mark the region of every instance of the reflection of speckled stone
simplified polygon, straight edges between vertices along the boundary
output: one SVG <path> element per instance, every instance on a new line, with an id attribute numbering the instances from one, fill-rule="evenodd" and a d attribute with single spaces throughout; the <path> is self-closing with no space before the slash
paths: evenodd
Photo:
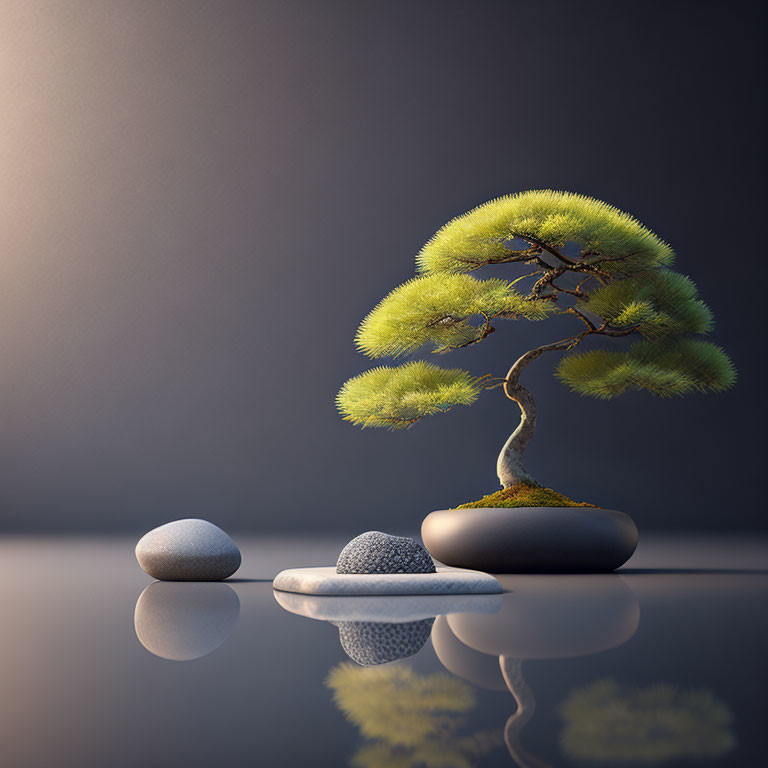
<path id="1" fill-rule="evenodd" d="M 338 622 L 340 641 L 344 650 L 351 659 L 364 666 L 372 666 L 402 659 L 416 654 L 424 645 L 429 637 L 434 617 L 417 621 L 404 623 Z"/>
<path id="2" fill-rule="evenodd" d="M 408 573 L 435 573 L 436 569 L 431 557 L 423 547 L 413 539 L 394 536 L 376 531 L 370 531 L 354 538 L 344 548 L 339 557 L 336 571 L 340 574 L 385 574 Z"/>

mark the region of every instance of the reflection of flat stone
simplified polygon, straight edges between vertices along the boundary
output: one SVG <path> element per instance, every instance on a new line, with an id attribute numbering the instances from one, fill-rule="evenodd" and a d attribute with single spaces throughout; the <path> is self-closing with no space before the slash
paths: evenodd
<path id="1" fill-rule="evenodd" d="M 283 571 L 276 576 L 273 583 L 274 590 L 315 595 L 438 595 L 487 594 L 500 593 L 503 589 L 497 579 L 487 574 L 475 571 L 438 566 L 436 573 L 403 574 L 338 574 L 334 566 L 291 569 Z"/>
<path id="2" fill-rule="evenodd" d="M 287 611 L 309 618 L 328 621 L 406 623 L 450 613 L 493 613 L 501 609 L 502 597 L 498 594 L 444 595 L 348 596 L 341 598 L 337 596 L 297 594 L 281 591 L 274 591 L 275 600 Z"/>
<path id="3" fill-rule="evenodd" d="M 438 561 L 457 567 L 482 569 L 494 573 L 547 573 L 610 572 L 624 564 L 634 552 L 638 536 L 636 527 L 629 516 L 618 511 L 583 507 L 521 507 L 517 508 L 488 508 L 439 510 L 427 516 L 422 525 L 422 538 L 431 555 Z"/>

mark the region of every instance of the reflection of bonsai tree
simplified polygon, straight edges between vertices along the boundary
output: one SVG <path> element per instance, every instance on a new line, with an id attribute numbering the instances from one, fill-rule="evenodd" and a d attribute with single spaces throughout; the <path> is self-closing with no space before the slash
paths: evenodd
<path id="1" fill-rule="evenodd" d="M 534 714 L 535 708 L 535 699 L 531 690 L 525 681 L 522 672 L 522 660 L 501 655 L 499 659 L 501 671 L 505 682 L 516 703 L 517 709 L 508 719 L 504 729 L 504 740 L 510 755 L 517 765 L 523 768 L 547 768 L 548 764 L 526 750 L 522 747 L 520 739 L 522 730 Z"/>
<path id="2" fill-rule="evenodd" d="M 536 405 L 530 392 L 519 381 L 528 364 L 548 352 L 566 353 L 558 365 L 557 377 L 575 392 L 607 399 L 629 390 L 647 390 L 663 397 L 730 388 L 736 377 L 726 353 L 712 343 L 690 336 L 709 332 L 713 314 L 699 298 L 692 280 L 669 269 L 675 258 L 672 249 L 628 214 L 595 199 L 563 192 L 535 191 L 499 198 L 449 222 L 425 245 L 416 259 L 421 275 L 392 290 L 363 321 L 355 337 L 359 350 L 372 357 L 400 357 L 431 343 L 435 352 L 446 352 L 485 340 L 495 329 L 494 322 L 504 319 L 544 320 L 559 315 L 570 316 L 580 327 L 578 331 L 520 354 L 504 378 L 475 377 L 460 369 L 445 369 L 419 360 L 395 367 L 379 367 L 348 380 L 336 399 L 343 418 L 363 427 L 403 428 L 428 415 L 475 402 L 481 390 L 499 387 L 520 407 L 521 421 L 498 457 L 497 470 L 503 490 L 475 506 L 554 506 L 574 504 L 560 495 L 540 488 L 523 466 L 522 456 L 536 428 Z M 511 282 L 501 279 L 477 279 L 467 274 L 483 266 L 521 264 L 528 270 Z M 575 352 L 588 339 L 615 340 L 629 337 L 641 339 L 631 346 Z M 525 247 L 516 250 L 514 241 L 522 241 Z"/>
<path id="3" fill-rule="evenodd" d="M 670 685 L 656 685 L 624 692 L 614 680 L 608 679 L 574 691 L 560 707 L 560 713 L 565 722 L 561 740 L 564 751 L 573 759 L 610 761 L 625 760 L 652 762 L 676 758 L 715 757 L 727 752 L 736 744 L 731 729 L 732 716 L 727 706 L 706 689 L 682 691 Z"/>
<path id="4" fill-rule="evenodd" d="M 372 743 L 361 748 L 352 759 L 352 764 L 364 768 L 407 768 L 423 765 L 438 768 L 471 768 L 471 758 L 484 754 L 501 742 L 498 734 L 483 732 L 470 737 L 461 737 L 458 732 L 464 722 L 464 716 L 476 706 L 474 691 L 465 683 L 445 674 L 419 675 L 407 666 L 363 668 L 343 662 L 330 672 L 326 683 L 334 692 L 335 703 Z"/>
<path id="5" fill-rule="evenodd" d="M 474 681 L 482 687 L 493 689 L 505 688 L 514 696 L 516 711 L 508 717 L 503 733 L 504 742 L 514 763 L 521 768 L 548 768 L 548 764 L 526 750 L 521 744 L 521 731 L 533 716 L 536 704 L 534 695 L 522 674 L 522 659 L 501 655 L 497 658 L 482 653 L 460 642 L 453 633 L 446 617 L 442 616 L 435 621 L 432 634 L 433 647 L 441 663 L 454 674 Z M 499 686 L 499 680 L 504 682 Z"/>
<path id="6" fill-rule="evenodd" d="M 622 644 L 634 635 L 639 621 L 639 608 L 636 597 L 619 577 L 607 577 L 596 581 L 590 576 L 551 576 L 544 579 L 520 577 L 515 580 L 515 590 L 504 594 L 501 609 L 490 615 L 455 614 L 436 618 L 432 632 L 432 644 L 438 658 L 446 669 L 482 687 L 497 689 L 500 678 L 515 700 L 516 710 L 508 719 L 504 729 L 504 740 L 511 757 L 520 768 L 544 768 L 547 764 L 521 746 L 521 732 L 535 712 L 535 698 L 522 673 L 523 659 L 557 659 L 598 653 Z"/>

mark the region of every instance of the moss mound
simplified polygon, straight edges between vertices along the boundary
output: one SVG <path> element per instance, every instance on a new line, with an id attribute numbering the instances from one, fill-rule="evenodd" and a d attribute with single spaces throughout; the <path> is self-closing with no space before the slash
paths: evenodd
<path id="1" fill-rule="evenodd" d="M 523 507 L 595 507 L 596 505 L 585 502 L 576 502 L 561 494 L 548 488 L 520 483 L 485 496 L 477 501 L 465 503 L 457 506 L 458 509 L 480 508 Z"/>

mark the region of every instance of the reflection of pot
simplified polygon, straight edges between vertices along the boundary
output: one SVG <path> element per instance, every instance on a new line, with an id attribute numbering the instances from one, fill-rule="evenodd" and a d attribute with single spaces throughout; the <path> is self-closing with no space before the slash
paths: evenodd
<path id="1" fill-rule="evenodd" d="M 457 639 L 450 628 L 447 616 L 437 616 L 432 629 L 431 638 L 434 650 L 443 667 L 456 676 L 465 679 L 480 688 L 492 690 L 507 690 L 506 685 L 500 672 L 498 657 L 476 651 L 470 648 Z"/>
<path id="2" fill-rule="evenodd" d="M 458 614 L 450 616 L 448 620 L 451 630 L 462 643 L 482 653 L 532 659 L 576 657 L 601 652 L 626 642 L 636 631 L 639 621 L 639 604 L 634 594 L 620 577 L 603 575 L 535 576 L 503 577 L 504 588 L 512 590 L 502 596 L 502 606 L 496 614 L 485 616 Z"/>
<path id="3" fill-rule="evenodd" d="M 236 593 L 226 584 L 218 582 L 154 582 L 143 591 L 137 601 L 134 614 L 134 624 L 137 637 L 144 647 L 153 654 L 162 658 L 175 661 L 186 661 L 202 657 L 219 647 L 232 632 L 239 618 L 240 604 Z"/>
<path id="4" fill-rule="evenodd" d="M 517 710 L 507 721 L 504 736 L 510 755 L 520 768 L 541 768 L 545 764 L 520 746 L 520 732 L 535 711 L 535 698 L 522 676 L 522 660 L 565 658 L 601 652 L 622 644 L 633 636 L 639 623 L 639 605 L 635 596 L 619 576 L 549 576 L 502 577 L 502 583 L 508 591 L 503 595 L 501 609 L 492 615 L 476 614 L 455 614 L 439 618 L 433 627 L 432 642 L 437 656 L 447 670 L 482 687 L 494 689 L 506 687 L 516 700 Z"/>

